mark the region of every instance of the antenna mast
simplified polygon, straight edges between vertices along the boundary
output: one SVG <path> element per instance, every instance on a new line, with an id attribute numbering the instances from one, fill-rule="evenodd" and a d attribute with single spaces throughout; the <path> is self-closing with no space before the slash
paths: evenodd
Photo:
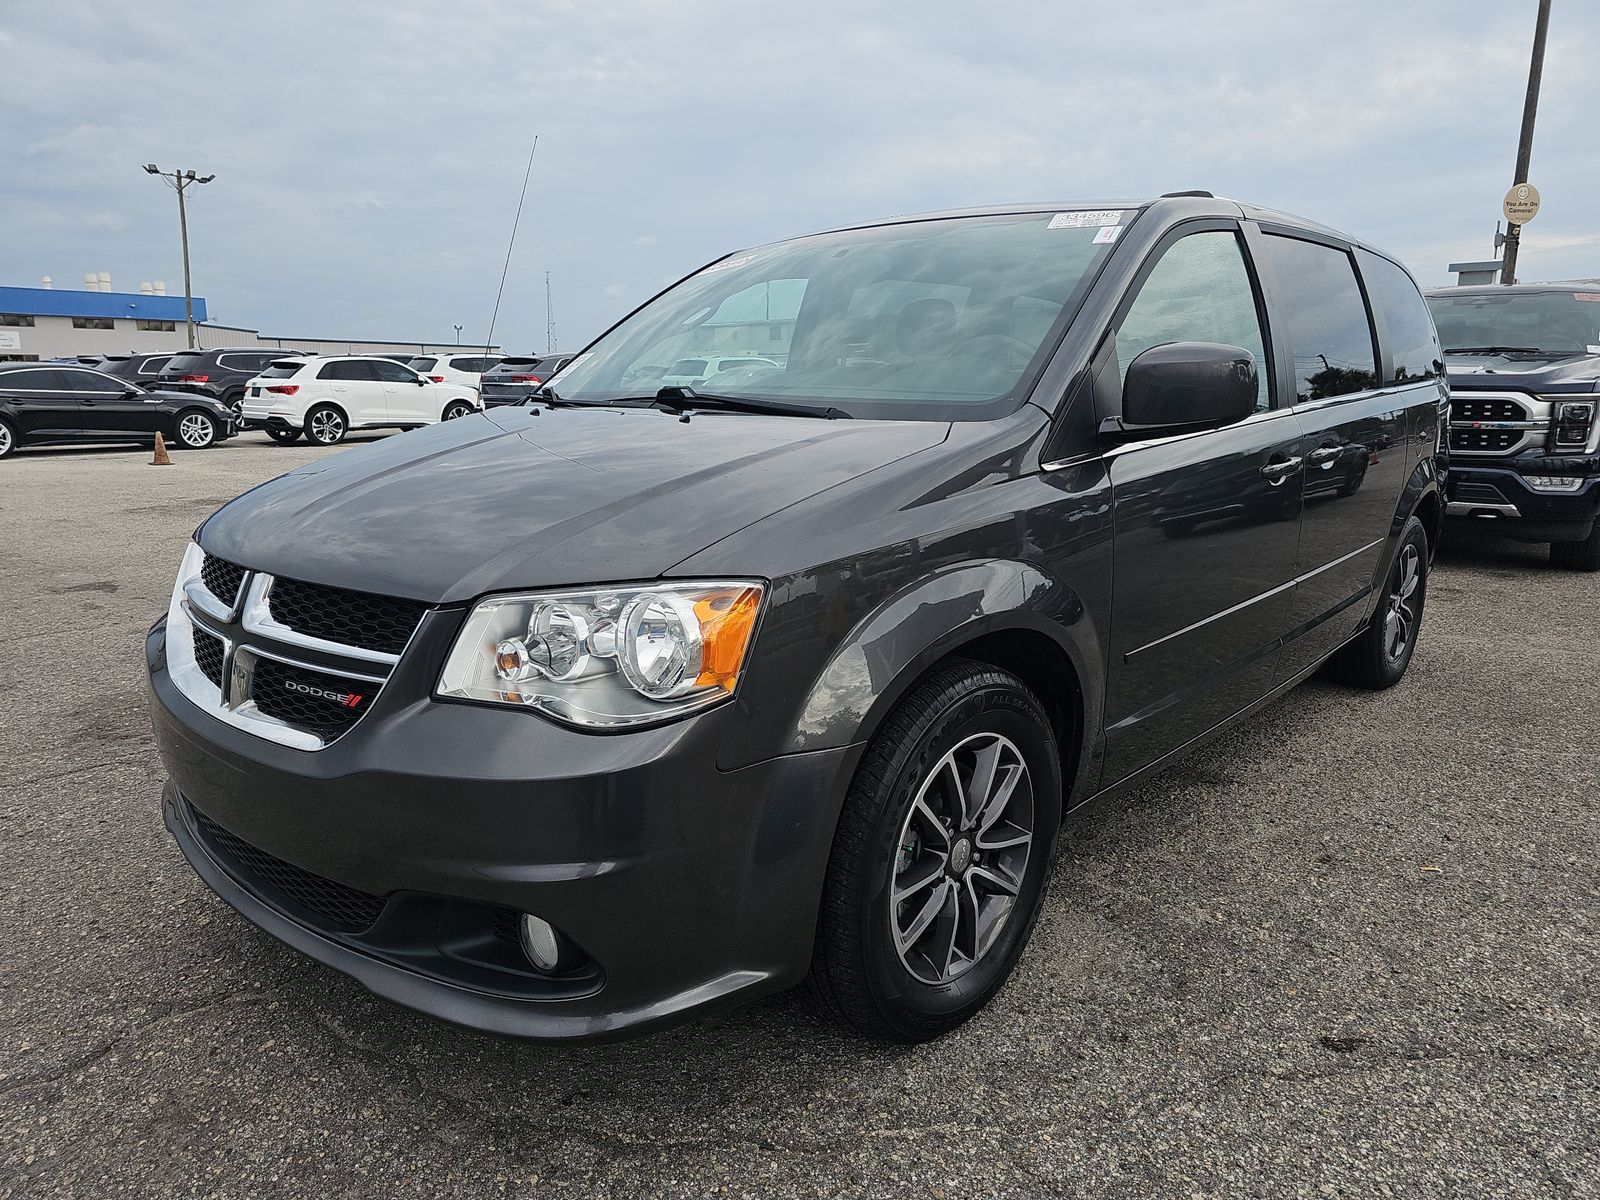
<path id="1" fill-rule="evenodd" d="M 538 142 L 537 133 L 533 140 L 521 192 L 508 243 L 507 251 L 494 307 L 484 345 L 484 351 L 486 355 L 492 351 L 493 335 L 517 232 L 519 225 Z"/>

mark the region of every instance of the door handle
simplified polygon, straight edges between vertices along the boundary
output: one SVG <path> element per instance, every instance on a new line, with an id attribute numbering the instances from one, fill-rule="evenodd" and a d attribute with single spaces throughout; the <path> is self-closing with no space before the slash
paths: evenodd
<path id="1" fill-rule="evenodd" d="M 1278 486 L 1287 477 L 1300 467 L 1303 460 L 1299 457 L 1290 457 L 1279 461 L 1269 462 L 1260 468 L 1260 475 L 1267 480 L 1271 486 Z"/>
<path id="2" fill-rule="evenodd" d="M 1341 455 L 1341 447 L 1334 445 L 1324 445 L 1310 452 L 1306 459 L 1309 463 L 1321 465 L 1324 470 L 1331 468 L 1332 463 Z"/>

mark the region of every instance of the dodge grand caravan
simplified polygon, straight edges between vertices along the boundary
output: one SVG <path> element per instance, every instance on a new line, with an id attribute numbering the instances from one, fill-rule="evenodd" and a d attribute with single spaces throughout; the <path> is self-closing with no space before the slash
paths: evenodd
<path id="1" fill-rule="evenodd" d="M 1381 252 L 1296 218 L 1193 193 L 1154 200 L 992 208 L 855 226 L 740 251 L 690 274 L 607 331 L 529 405 L 470 416 L 300 468 L 231 502 L 199 526 L 146 650 L 170 831 L 199 876 L 253 923 L 400 1004 L 481 1029 L 547 1039 L 641 1031 L 802 982 L 825 1008 L 866 1034 L 905 1041 L 936 1037 L 981 1009 L 1017 964 L 1039 913 L 1064 813 L 1149 775 L 1323 667 L 1374 690 L 1399 681 L 1416 649 L 1441 511 L 1438 452 L 1445 388 L 1433 323 L 1410 276 Z M 655 380 L 710 322 L 718 337 L 772 344 L 774 364 L 723 374 L 705 391 Z"/>

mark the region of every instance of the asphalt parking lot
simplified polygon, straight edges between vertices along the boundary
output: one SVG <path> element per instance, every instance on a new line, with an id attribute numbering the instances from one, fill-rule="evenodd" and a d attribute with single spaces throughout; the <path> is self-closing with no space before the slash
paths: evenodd
<path id="1" fill-rule="evenodd" d="M 857 1042 L 787 997 L 641 1040 L 589 1048 L 498 1042 L 406 1013 L 256 931 L 198 882 L 164 832 L 142 683 L 142 633 L 164 608 L 184 541 L 204 515 L 249 485 L 328 452 L 251 436 L 155 470 L 146 450 L 23 452 L 0 467 L 0 1015 L 0 1196 L 578 1196 L 1576 1196 L 1600 1194 L 1600 770 L 1597 766 L 1599 580 L 1548 570 L 1542 552 L 1501 543 L 1448 548 L 1435 571 L 1421 647 L 1404 684 L 1377 697 L 1313 681 L 1251 726 L 1070 828 L 1039 929 L 1013 981 L 971 1025 L 939 1043 L 907 1050 Z"/>

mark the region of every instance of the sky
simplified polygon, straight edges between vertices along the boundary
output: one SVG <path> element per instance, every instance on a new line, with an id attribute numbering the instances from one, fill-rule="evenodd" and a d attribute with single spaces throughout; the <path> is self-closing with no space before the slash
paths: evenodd
<path id="1" fill-rule="evenodd" d="M 1514 164 L 1536 0 L 1343 0 L 1342 4 L 1187 0 L 788 3 L 712 0 L 561 2 L 275 0 L 271 6 L 173 0 L 5 0 L 0 14 L 0 285 L 79 287 L 86 271 L 108 271 L 119 292 L 157 278 L 183 292 L 175 196 L 140 164 L 216 174 L 189 202 L 194 291 L 207 298 L 212 320 L 280 336 L 408 340 L 486 339 L 532 140 L 539 143 L 493 339 L 511 351 L 545 349 L 545 272 L 550 273 L 558 348 L 576 349 L 660 288 L 726 251 L 848 222 L 963 205 L 1143 196 L 1191 187 L 1305 215 L 1391 251 L 1425 284 L 1450 282 L 1449 262 L 1496 257 L 1491 241 Z M 1600 50 L 1600 3 L 1555 0 L 1530 177 L 1544 205 L 1523 232 L 1521 279 L 1600 277 L 1600 148 L 1593 81 Z"/>

